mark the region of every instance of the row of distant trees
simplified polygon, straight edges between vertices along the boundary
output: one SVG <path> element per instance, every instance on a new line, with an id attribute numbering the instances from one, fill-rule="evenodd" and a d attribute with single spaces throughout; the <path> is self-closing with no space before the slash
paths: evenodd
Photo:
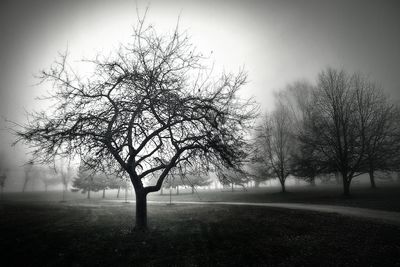
<path id="1" fill-rule="evenodd" d="M 107 189 L 118 189 L 117 195 L 117 199 L 120 195 L 121 189 L 125 190 L 129 190 L 130 184 L 125 177 L 119 177 L 116 175 L 106 175 L 105 173 L 97 172 L 93 172 L 89 170 L 82 165 L 79 168 L 77 175 L 74 179 L 72 183 L 72 187 L 71 191 L 76 192 L 80 191 L 84 194 L 87 193 L 87 198 L 90 199 L 90 193 L 95 192 L 102 191 L 103 193 L 102 197 L 105 198 L 105 193 Z"/>
<path id="2" fill-rule="evenodd" d="M 114 174 L 110 175 L 100 171 L 94 172 L 89 168 L 83 164 L 79 168 L 77 175 L 73 178 L 71 192 L 77 192 L 79 191 L 87 194 L 87 198 L 90 199 L 90 192 L 94 192 L 103 191 L 103 198 L 105 198 L 105 192 L 109 189 L 118 189 L 117 198 L 119 197 L 121 189 L 128 190 L 131 186 L 130 180 L 122 174 Z M 162 189 L 169 188 L 175 188 L 179 195 L 179 187 L 182 186 L 191 188 L 191 192 L 194 193 L 197 187 L 205 186 L 209 185 L 212 181 L 208 173 L 196 168 L 197 169 L 192 168 L 190 169 L 186 168 L 185 170 L 177 169 L 169 175 L 164 182 L 161 192 L 162 195 Z"/>
<path id="3" fill-rule="evenodd" d="M 33 160 L 29 160 L 23 167 L 23 177 L 22 192 L 25 192 L 27 189 L 29 184 L 33 185 L 34 183 L 39 182 L 43 184 L 45 192 L 51 186 L 62 185 L 64 190 L 63 191 L 67 190 L 73 170 L 70 166 L 63 168 L 63 166 L 55 166 L 36 165 Z M 2 193 L 5 186 L 7 178 L 8 178 L 13 170 L 8 167 L 1 166 L 0 171 L 0 184 Z"/>
<path id="4" fill-rule="evenodd" d="M 340 174 L 343 185 L 343 195 L 349 195 L 351 182 L 356 177 L 362 174 L 369 174 L 371 186 L 375 187 L 375 175 L 376 171 L 398 172 L 400 164 L 400 117 L 399 106 L 395 105 L 379 86 L 361 74 L 350 74 L 342 70 L 329 68 L 319 73 L 316 85 L 303 81 L 297 82 L 276 94 L 276 109 L 266 114 L 258 128 L 252 161 L 254 174 L 261 180 L 275 177 L 279 179 L 284 193 L 287 176 L 292 175 L 313 183 L 318 176 L 333 174 Z"/>

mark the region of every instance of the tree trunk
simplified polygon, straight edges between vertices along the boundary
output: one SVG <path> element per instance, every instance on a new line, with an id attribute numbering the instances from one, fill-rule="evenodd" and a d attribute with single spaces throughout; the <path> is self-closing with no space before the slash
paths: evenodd
<path id="1" fill-rule="evenodd" d="M 231 183 L 231 191 L 234 192 L 234 183 Z"/>
<path id="2" fill-rule="evenodd" d="M 257 188 L 259 188 L 260 182 L 259 181 L 255 181 L 254 183 L 254 187 Z"/>
<path id="3" fill-rule="evenodd" d="M 117 198 L 119 198 L 120 192 L 121 187 L 119 185 L 117 193 Z"/>
<path id="4" fill-rule="evenodd" d="M 104 200 L 105 196 L 105 189 L 103 189 L 103 193 L 102 197 Z"/>
<path id="5" fill-rule="evenodd" d="M 176 189 L 176 195 L 179 195 L 179 186 L 177 186 Z"/>
<path id="6" fill-rule="evenodd" d="M 87 197 L 87 199 L 90 199 L 90 190 L 88 190 Z"/>
<path id="7" fill-rule="evenodd" d="M 127 201 L 128 193 L 128 188 L 126 183 L 125 194 L 125 203 L 129 202 Z"/>
<path id="8" fill-rule="evenodd" d="M 1 195 L 0 200 L 3 200 L 4 186 L 1 186 Z"/>
<path id="9" fill-rule="evenodd" d="M 62 202 L 66 201 L 65 200 L 65 193 L 66 191 L 64 187 L 63 189 L 62 198 Z"/>
<path id="10" fill-rule="evenodd" d="M 371 186 L 371 188 L 375 189 L 376 187 L 375 181 L 374 172 L 375 171 L 371 170 L 370 169 L 369 174 Z"/>
<path id="11" fill-rule="evenodd" d="M 279 179 L 281 185 L 281 189 L 282 191 L 280 192 L 285 193 L 286 191 L 285 184 L 285 180 L 283 179 Z"/>
<path id="12" fill-rule="evenodd" d="M 191 186 L 191 193 L 194 194 L 194 186 Z"/>
<path id="13" fill-rule="evenodd" d="M 147 193 L 143 190 L 137 190 L 136 192 L 135 190 L 136 200 L 136 215 L 135 230 L 146 230 L 147 228 Z"/>
<path id="14" fill-rule="evenodd" d="M 160 195 L 163 195 L 163 187 L 161 187 L 160 190 Z"/>
<path id="15" fill-rule="evenodd" d="M 310 186 L 315 187 L 316 186 L 315 177 L 312 177 L 310 180 Z"/>
<path id="16" fill-rule="evenodd" d="M 25 192 L 28 181 L 28 179 L 25 179 L 23 186 L 22 192 L 24 193 Z"/>
<path id="17" fill-rule="evenodd" d="M 350 182 L 351 182 L 348 178 L 343 176 L 343 186 L 344 192 L 343 190 L 343 195 L 347 197 L 350 196 Z"/>
<path id="18" fill-rule="evenodd" d="M 282 183 L 281 181 L 281 188 L 283 194 L 284 192 L 285 194 L 286 190 L 284 182 Z"/>

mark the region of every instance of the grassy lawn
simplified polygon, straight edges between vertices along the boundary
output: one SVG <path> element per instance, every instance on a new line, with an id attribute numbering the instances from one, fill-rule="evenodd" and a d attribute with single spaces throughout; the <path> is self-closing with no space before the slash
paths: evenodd
<path id="1" fill-rule="evenodd" d="M 180 195 L 172 195 L 172 201 L 216 201 L 251 202 L 273 202 L 296 203 L 321 204 L 368 208 L 373 209 L 395 211 L 400 211 L 400 184 L 393 184 L 373 189 L 368 186 L 353 186 L 352 191 L 352 196 L 348 198 L 341 196 L 342 188 L 337 186 L 319 186 L 315 187 L 305 186 L 291 186 L 287 187 L 288 192 L 282 194 L 279 187 L 262 188 L 256 189 L 251 187 L 247 192 L 237 188 L 235 192 L 217 190 L 207 191 L 199 191 L 198 194 L 191 194 L 187 191 L 183 191 Z M 169 195 L 160 196 L 157 192 L 148 196 L 148 200 L 169 201 Z"/>
<path id="2" fill-rule="evenodd" d="M 107 203 L 94 201 L 82 201 L 79 206 L 54 202 L 16 202 L 4 201 L 0 207 L 1 251 L 3 263 L 8 261 L 8 266 L 183 266 L 332 266 L 400 266 L 400 228 L 333 214 L 255 207 L 168 205 L 149 205 L 149 218 L 150 230 L 146 233 L 132 232 L 134 204 Z"/>

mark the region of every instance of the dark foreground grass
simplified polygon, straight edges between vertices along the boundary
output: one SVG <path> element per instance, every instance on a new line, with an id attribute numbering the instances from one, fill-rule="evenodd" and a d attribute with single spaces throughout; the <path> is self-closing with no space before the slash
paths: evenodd
<path id="1" fill-rule="evenodd" d="M 150 230 L 145 233 L 132 231 L 134 208 L 132 204 L 115 204 L 99 205 L 95 202 L 86 201 L 77 206 L 53 203 L 39 204 L 20 202 L 5 202 L 0 207 L 1 258 L 3 263 L 8 262 L 5 266 L 400 266 L 400 227 L 374 223 L 364 220 L 331 214 L 255 207 L 218 206 L 149 205 L 149 218 Z"/>

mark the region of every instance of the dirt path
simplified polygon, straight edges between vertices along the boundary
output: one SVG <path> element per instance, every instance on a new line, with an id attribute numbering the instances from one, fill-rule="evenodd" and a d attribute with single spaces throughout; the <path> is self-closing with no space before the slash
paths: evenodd
<path id="1" fill-rule="evenodd" d="M 400 225 L 400 212 L 395 212 L 378 210 L 361 208 L 341 206 L 331 205 L 308 204 L 296 203 L 259 203 L 237 202 L 209 202 L 201 201 L 197 202 L 193 201 L 174 201 L 173 204 L 182 204 L 205 205 L 225 205 L 248 206 L 257 206 L 264 207 L 283 208 L 301 210 L 307 210 L 320 212 L 335 213 L 348 216 L 352 216 L 370 219 L 382 222 L 396 225 Z M 168 202 L 156 201 L 148 201 L 149 204 L 168 204 Z"/>

